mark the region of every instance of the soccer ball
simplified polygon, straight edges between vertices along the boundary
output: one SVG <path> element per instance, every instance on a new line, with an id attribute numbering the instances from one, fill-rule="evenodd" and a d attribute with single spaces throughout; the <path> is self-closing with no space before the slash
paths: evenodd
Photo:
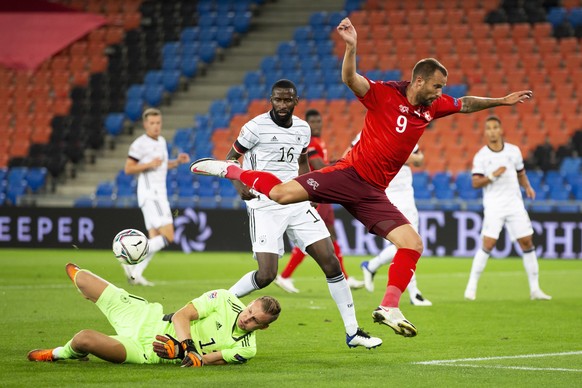
<path id="1" fill-rule="evenodd" d="M 113 244 L 112 249 L 115 256 L 119 262 L 123 264 L 134 265 L 143 261 L 149 252 L 149 244 L 147 236 L 140 231 L 135 229 L 127 229 L 118 233 L 113 240 Z"/>

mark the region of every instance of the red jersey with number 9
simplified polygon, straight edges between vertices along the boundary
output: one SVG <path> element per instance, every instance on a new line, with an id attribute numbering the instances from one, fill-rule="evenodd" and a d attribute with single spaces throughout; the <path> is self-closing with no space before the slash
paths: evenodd
<path id="1" fill-rule="evenodd" d="M 345 157 L 336 164 L 336 168 L 344 168 L 348 166 L 353 166 L 357 172 L 365 181 L 378 188 L 384 190 L 407 160 L 425 129 L 432 120 L 459 112 L 462 105 L 461 101 L 448 95 L 443 95 L 435 100 L 430 106 L 414 106 L 409 103 L 406 97 L 406 89 L 410 82 L 406 81 L 369 81 L 370 89 L 364 96 L 358 98 L 368 110 L 366 114 L 360 140 Z"/>

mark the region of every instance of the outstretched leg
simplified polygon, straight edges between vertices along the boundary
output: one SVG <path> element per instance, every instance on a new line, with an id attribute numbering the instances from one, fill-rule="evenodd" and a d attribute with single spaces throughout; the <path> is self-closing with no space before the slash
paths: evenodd
<path id="1" fill-rule="evenodd" d="M 67 274 L 72 281 L 85 298 L 90 300 L 95 303 L 99 298 L 105 289 L 110 283 L 98 276 L 85 269 L 81 269 L 75 264 L 69 262 L 66 266 L 66 270 Z"/>
<path id="2" fill-rule="evenodd" d="M 333 245 L 330 238 L 325 238 L 310 245 L 306 248 L 307 252 L 311 255 L 318 264 L 326 276 L 329 290 L 332 297 L 336 303 L 344 324 L 346 332 L 346 342 L 349 347 L 363 346 L 369 349 L 382 345 L 382 340 L 376 337 L 372 337 L 359 328 L 355 313 L 353 297 L 349 286 L 343 275 L 339 261 L 335 255 Z"/>

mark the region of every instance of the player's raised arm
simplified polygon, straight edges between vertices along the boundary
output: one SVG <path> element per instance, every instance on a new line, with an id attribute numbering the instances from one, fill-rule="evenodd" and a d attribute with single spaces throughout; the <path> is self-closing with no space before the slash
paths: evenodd
<path id="1" fill-rule="evenodd" d="M 529 90 L 525 90 L 521 91 L 515 92 L 501 98 L 492 98 L 469 96 L 460 97 L 462 104 L 461 113 L 470 113 L 482 110 L 499 106 L 509 106 L 525 102 L 533 97 L 533 92 Z"/>
<path id="2" fill-rule="evenodd" d="M 342 67 L 342 81 L 353 91 L 356 96 L 363 97 L 370 88 L 369 82 L 362 76 L 356 72 L 356 57 L 357 37 L 357 33 L 349 18 L 344 18 L 337 27 L 338 32 L 346 44 L 345 52 Z"/>

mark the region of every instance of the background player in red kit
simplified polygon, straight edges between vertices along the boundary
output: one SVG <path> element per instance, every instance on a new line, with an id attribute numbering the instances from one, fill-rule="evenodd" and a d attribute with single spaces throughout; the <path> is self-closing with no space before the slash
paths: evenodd
<path id="1" fill-rule="evenodd" d="M 365 119 L 360 140 L 348 154 L 334 165 L 302 175 L 284 183 L 271 174 L 249 170 L 243 170 L 231 161 L 200 160 L 193 163 L 190 168 L 193 173 L 219 176 L 238 180 L 262 193 L 280 204 L 288 204 L 308 200 L 320 203 L 339 203 L 373 233 L 390 240 L 398 249 L 388 272 L 388 283 L 385 294 L 379 306 L 373 313 L 374 321 L 391 327 L 397 334 L 413 338 L 417 333 L 415 326 L 406 319 L 398 307 L 401 295 L 408 285 L 423 250 L 422 240 L 409 222 L 388 199 L 384 191 L 410 155 L 425 129 L 432 120 L 456 113 L 470 113 L 494 107 L 514 105 L 532 98 L 533 93 L 528 90 L 518 91 L 501 98 L 491 98 L 467 96 L 457 99 L 443 94 L 442 89 L 446 85 L 448 72 L 436 59 L 429 58 L 419 61 L 413 68 L 411 81 L 394 82 L 372 81 L 356 72 L 356 57 L 357 33 L 350 20 L 346 17 L 336 29 L 346 44 L 342 70 L 342 79 L 368 110 Z"/>
<path id="2" fill-rule="evenodd" d="M 311 138 L 307 151 L 309 163 L 311 171 L 318 170 L 329 165 L 326 143 L 321 139 L 322 125 L 322 117 L 319 111 L 310 108 L 305 114 L 305 121 L 309 124 L 311 131 Z M 337 240 L 334 224 L 335 220 L 333 208 L 331 204 L 327 203 L 317 205 L 317 210 L 321 218 L 324 222 L 330 233 L 335 253 L 339 260 L 342 271 L 350 288 L 355 289 L 364 287 L 364 282 L 348 276 L 344 266 L 342 252 Z M 290 259 L 283 271 L 275 279 L 274 283 L 286 291 L 292 293 L 300 292 L 294 285 L 291 277 L 295 270 L 307 255 L 296 246 L 292 251 Z"/>

